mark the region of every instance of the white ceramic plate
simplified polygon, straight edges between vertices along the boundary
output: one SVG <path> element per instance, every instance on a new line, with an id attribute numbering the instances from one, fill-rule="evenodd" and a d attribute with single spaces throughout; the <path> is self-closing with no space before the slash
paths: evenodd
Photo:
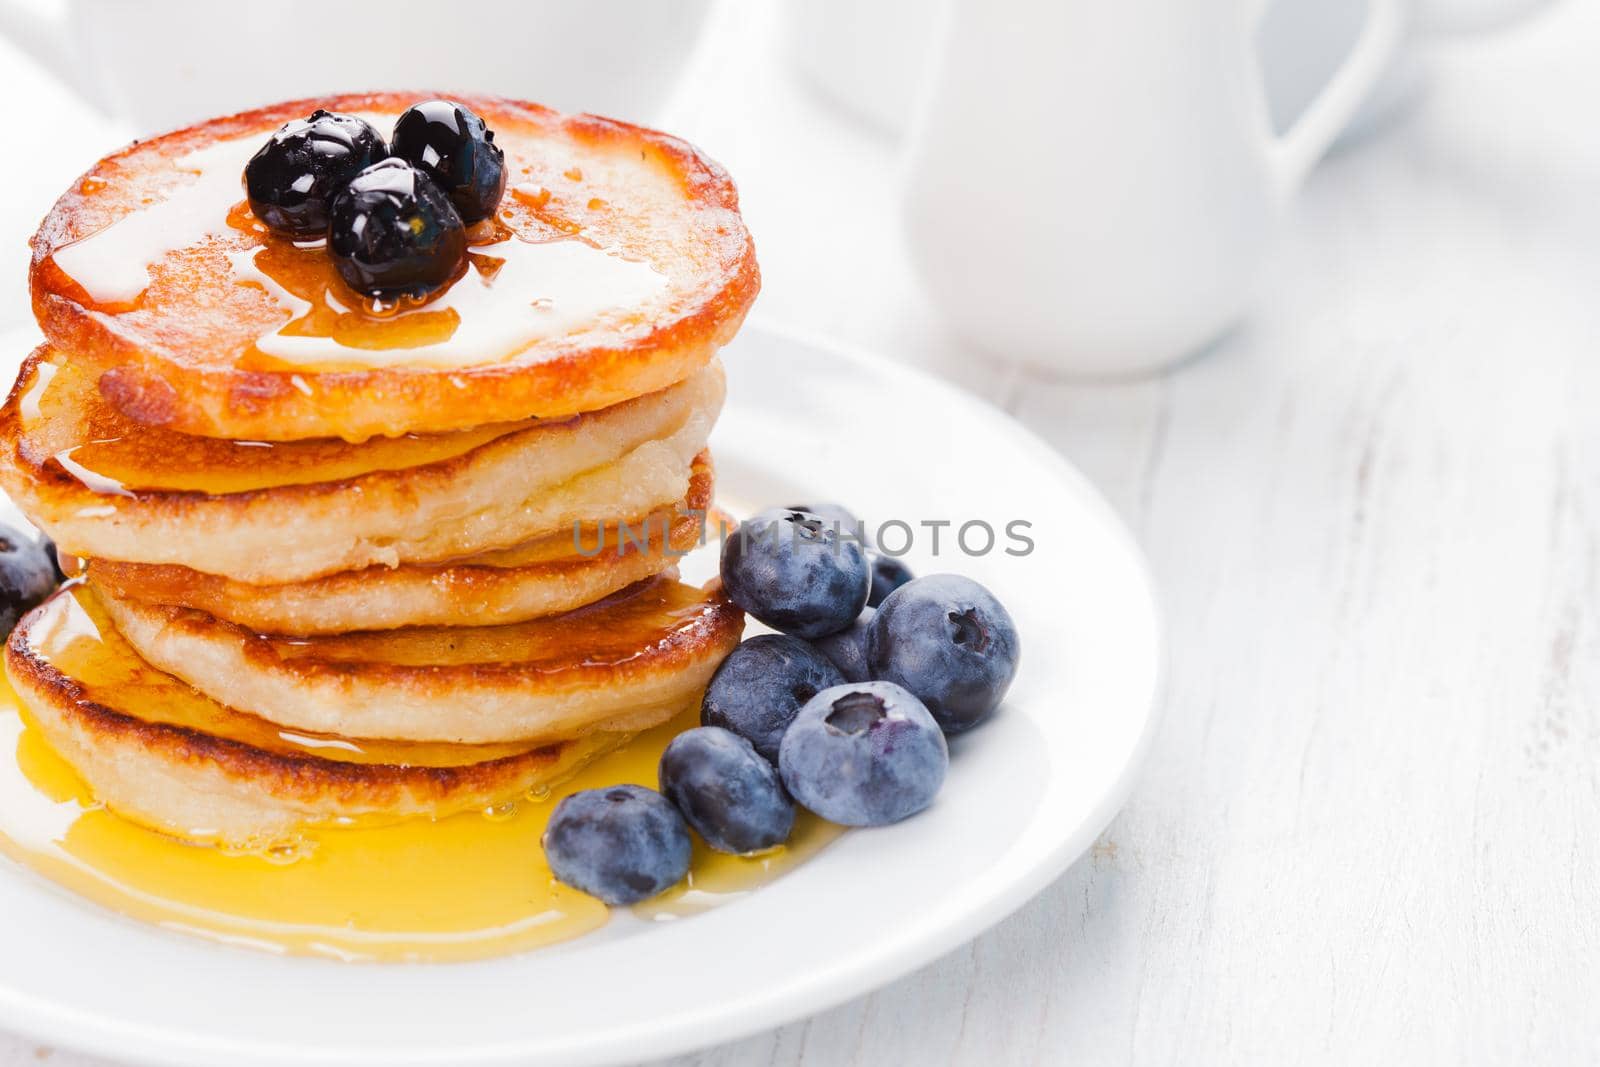
<path id="1" fill-rule="evenodd" d="M 599 934 L 521 956 L 460 965 L 346 965 L 237 950 L 170 934 L 106 913 L 0 861 L 0 1027 L 118 1059 L 191 1064 L 580 1064 L 655 1057 L 734 1038 L 827 1008 L 904 974 L 976 935 L 1038 893 L 1086 849 L 1121 804 L 1148 738 L 1162 661 L 1156 611 L 1146 570 L 1131 539 L 1086 481 L 1044 443 L 998 412 L 954 388 L 891 363 L 751 326 L 727 351 L 731 399 L 714 439 L 721 495 L 741 507 L 834 498 L 879 521 L 984 520 L 1001 532 L 1013 520 L 1031 522 L 1032 554 L 967 557 L 951 546 L 955 526 L 944 529 L 937 558 L 924 527 L 906 558 L 917 572 L 960 571 L 990 585 L 1017 618 L 1023 666 L 1009 699 L 994 721 L 953 743 L 951 774 L 934 808 L 893 828 L 851 832 L 772 885 L 704 915 L 654 925 L 620 914 Z"/>

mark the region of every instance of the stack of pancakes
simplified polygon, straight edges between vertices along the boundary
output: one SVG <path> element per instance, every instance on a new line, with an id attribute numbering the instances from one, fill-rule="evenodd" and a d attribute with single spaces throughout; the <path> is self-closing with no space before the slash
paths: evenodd
<path id="1" fill-rule="evenodd" d="M 502 100 L 464 98 L 497 132 L 512 187 L 497 216 L 474 231 L 472 264 L 447 294 L 419 307 L 362 310 L 319 249 L 296 248 L 254 223 L 228 175 L 279 125 L 319 107 L 365 115 L 381 128 L 421 94 L 300 101 L 213 122 L 139 144 L 103 161 L 60 200 L 34 240 L 33 301 L 48 341 L 28 358 L 0 416 L 0 482 L 82 575 L 22 621 L 7 644 L 7 672 L 41 730 L 111 809 L 185 838 L 259 847 L 307 826 L 488 808 L 545 787 L 592 756 L 692 705 L 742 630 L 742 616 L 717 590 L 679 583 L 674 564 L 701 536 L 714 482 L 706 441 L 724 397 L 717 349 L 735 334 L 760 280 L 728 177 L 688 145 L 649 130 Z"/>

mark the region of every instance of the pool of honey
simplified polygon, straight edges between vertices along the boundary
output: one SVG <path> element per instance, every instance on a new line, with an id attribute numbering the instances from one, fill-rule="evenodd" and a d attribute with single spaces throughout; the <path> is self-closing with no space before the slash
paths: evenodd
<path id="1" fill-rule="evenodd" d="M 654 787 L 660 754 L 676 734 L 697 724 L 695 708 L 614 748 L 611 741 L 582 753 L 577 768 L 560 767 L 517 802 L 442 818 L 306 829 L 295 839 L 244 852 L 191 844 L 125 819 L 96 802 L 89 787 L 52 746 L 7 685 L 0 680 L 0 852 L 93 902 L 168 929 L 277 952 L 360 960 L 460 960 L 510 953 L 577 936 L 606 924 L 610 911 L 597 901 L 556 882 L 544 860 L 539 840 L 556 801 L 575 791 L 627 782 Z M 28 635 L 38 655 L 79 682 L 86 697 L 150 721 L 165 722 L 284 754 L 419 766 L 453 764 L 504 755 L 518 747 L 404 743 L 311 737 L 224 708 L 140 660 L 123 642 L 88 587 L 76 583 L 63 591 Z M 691 872 L 682 885 L 633 909 L 641 918 L 661 919 L 693 914 L 750 891 L 813 854 L 840 831 L 803 814 L 788 846 L 749 859 L 713 853 L 697 842 Z M 617 654 L 600 630 L 605 619 L 617 633 L 668 626 L 698 593 L 686 584 L 660 581 L 569 618 L 558 646 L 590 645 L 600 657 Z M 525 633 L 519 651 L 534 652 Z"/>
<path id="2" fill-rule="evenodd" d="M 97 805 L 84 782 L 51 748 L 7 686 L 0 687 L 0 852 L 92 902 L 167 929 L 272 952 L 362 961 L 451 961 L 513 953 L 572 938 L 605 926 L 610 913 L 605 905 L 554 880 L 539 841 L 555 802 L 574 791 L 624 782 L 655 787 L 658 758 L 672 736 L 696 724 L 693 712 L 643 734 L 579 771 L 542 798 L 529 798 L 498 810 L 381 826 L 308 831 L 299 850 L 240 854 L 186 843 L 131 823 Z M 632 909 L 642 919 L 659 920 L 694 914 L 752 891 L 814 854 L 841 831 L 802 812 L 790 844 L 758 857 L 738 857 L 712 852 L 697 840 L 690 875 L 677 888 Z"/>
<path id="3" fill-rule="evenodd" d="M 389 302 L 372 300 L 350 288 L 343 280 L 321 241 L 301 244 L 274 234 L 255 217 L 243 200 L 230 209 L 226 222 L 231 229 L 258 237 L 261 247 L 238 256 L 233 267 L 242 278 L 271 292 L 295 309 L 289 321 L 277 331 L 286 336 L 329 338 L 348 348 L 376 350 L 419 347 L 448 341 L 461 323 L 455 308 L 430 308 L 430 300 L 407 298 Z M 483 245 L 513 237 L 514 233 L 495 217 L 471 228 L 469 244 Z M 470 252 L 465 270 L 474 270 L 491 279 L 501 263 L 493 257 Z M 241 365 L 261 369 L 283 369 L 286 365 L 252 346 Z"/>

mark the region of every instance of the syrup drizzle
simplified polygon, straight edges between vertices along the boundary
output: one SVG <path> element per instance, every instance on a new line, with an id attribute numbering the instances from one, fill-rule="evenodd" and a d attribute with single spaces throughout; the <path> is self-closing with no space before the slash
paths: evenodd
<path id="1" fill-rule="evenodd" d="M 0 852 L 99 904 L 172 930 L 266 951 L 359 960 L 453 960 L 503 954 L 576 936 L 606 923 L 604 905 L 555 881 L 538 843 L 555 802 L 573 791 L 630 782 L 654 787 L 660 754 L 673 736 L 697 723 L 693 710 L 601 757 L 555 788 L 478 814 L 306 831 L 303 839 L 248 853 L 194 846 L 126 821 L 96 802 L 86 785 L 49 744 L 5 683 L 0 683 Z M 297 365 L 425 363 L 461 367 L 505 358 L 537 342 L 602 320 L 626 324 L 651 318 L 669 280 L 646 263 L 628 259 L 585 238 L 581 228 L 548 212 L 549 191 L 516 189 L 512 195 L 559 237 L 534 244 L 503 231 L 471 245 L 471 263 L 462 278 L 432 301 L 393 308 L 369 307 L 339 282 L 319 242 L 286 242 L 239 218 L 240 174 L 261 139 L 252 137 L 218 143 L 173 161 L 180 179 L 158 200 L 54 253 L 55 262 L 102 311 L 114 314 L 134 306 L 151 282 L 150 269 L 174 253 L 221 238 L 249 237 L 253 245 L 227 255 L 234 284 L 260 288 L 285 309 L 286 320 L 255 344 L 260 360 Z M 809 857 L 842 831 L 802 812 L 789 845 L 751 858 L 711 853 L 697 840 L 691 874 L 681 886 L 633 910 L 645 920 L 675 919 L 742 895 Z M 274 730 L 276 744 L 357 760 L 373 758 L 372 745 Z M 69 448 L 53 458 L 112 497 L 128 493 L 124 485 L 83 465 Z M 102 641 L 101 627 L 82 612 L 64 622 L 63 641 Z M 24 418 L 33 421 L 55 368 L 50 367 L 20 401 Z M 394 116 L 363 116 L 385 130 Z M 581 182 L 576 167 L 563 176 Z"/>
<path id="2" fill-rule="evenodd" d="M 259 146 L 260 138 L 226 140 L 180 157 L 172 163 L 176 171 L 194 178 L 169 190 L 165 198 L 137 209 L 110 225 L 54 252 L 54 264 L 81 286 L 95 303 L 105 305 L 132 305 L 150 284 L 149 269 L 171 252 L 197 245 L 210 237 L 228 234 L 227 217 L 230 206 L 239 199 L 243 168 Z"/>
<path id="3" fill-rule="evenodd" d="M 549 190 L 515 186 L 510 198 L 530 211 L 556 238 L 535 242 L 522 239 L 497 219 L 477 228 L 464 275 L 430 299 L 385 306 L 367 300 L 342 284 L 321 241 L 290 241 L 267 232 L 240 199 L 241 172 L 262 141 L 254 136 L 221 142 L 177 158 L 173 168 L 187 179 L 167 190 L 164 197 L 56 251 L 53 261 L 103 310 L 114 313 L 134 307 L 151 280 L 150 269 L 172 255 L 219 237 L 247 236 L 251 243 L 223 250 L 233 284 L 260 288 L 285 311 L 283 324 L 259 336 L 249 357 L 270 368 L 396 365 L 463 367 L 505 360 L 539 342 L 598 325 L 627 326 L 655 317 L 670 281 L 651 265 L 594 242 L 579 225 L 549 212 Z M 380 130 L 390 129 L 395 116 L 362 114 Z"/>
<path id="4" fill-rule="evenodd" d="M 490 243 L 469 245 L 469 265 L 464 275 L 430 302 L 396 308 L 346 305 L 352 294 L 329 282 L 318 292 L 292 289 L 292 275 L 281 266 L 275 243 L 228 254 L 235 283 L 260 286 L 289 312 L 284 326 L 257 339 L 255 348 L 271 359 L 296 366 L 352 362 L 410 363 L 432 361 L 456 367 L 491 362 L 514 354 L 536 342 L 565 334 L 617 309 L 635 309 L 665 289 L 668 280 L 648 264 L 606 252 L 578 236 L 533 244 L 511 235 Z"/>
<path id="5" fill-rule="evenodd" d="M 618 745 L 611 739 L 574 755 L 573 763 L 520 798 L 485 811 L 384 823 L 361 821 L 317 828 L 246 851 L 200 846 L 145 828 L 106 809 L 67 762 L 59 756 L 4 680 L 0 680 L 0 853 L 102 906 L 174 931 L 281 954 L 314 955 L 350 960 L 461 960 L 516 952 L 581 935 L 604 925 L 611 914 L 602 904 L 555 881 L 539 843 L 555 803 L 576 790 L 630 783 L 656 788 L 659 758 L 673 736 L 698 724 L 697 706 Z M 270 750 L 302 752 L 344 762 L 461 763 L 461 747 L 357 741 L 292 732 L 222 708 L 134 657 L 91 597 L 77 588 L 59 600 L 51 623 L 33 636 L 39 654 L 86 686 L 87 696 L 149 721 L 174 723 Z M 801 812 L 789 844 L 758 856 L 738 857 L 711 852 L 697 838 L 689 878 L 673 889 L 632 909 L 638 919 L 663 921 L 692 916 L 752 891 L 809 858 L 843 831 Z M 498 753 L 477 745 L 472 758 L 492 758 Z"/>
<path id="6" fill-rule="evenodd" d="M 33 379 L 24 383 L 18 402 L 23 441 L 29 454 L 47 455 L 86 488 L 102 496 L 127 497 L 146 490 L 224 494 L 356 478 L 375 471 L 407 469 L 450 460 L 531 423 L 491 424 L 448 434 L 378 438 L 359 445 L 328 439 L 276 443 L 196 437 L 134 423 L 101 399 L 93 375 L 79 365 L 45 361 L 37 363 Z"/>
<path id="7" fill-rule="evenodd" d="M 654 787 L 660 754 L 672 737 L 698 721 L 694 713 L 640 735 L 625 747 L 602 757 L 544 795 L 486 811 L 396 824 L 310 831 L 303 840 L 247 854 L 194 846 L 130 823 L 95 803 L 86 786 L 18 707 L 9 687 L 0 682 L 0 853 L 95 903 L 175 932 L 283 955 L 308 955 L 355 961 L 451 961 L 502 955 L 566 940 L 603 927 L 611 914 L 603 904 L 554 880 L 538 841 L 558 799 L 579 790 L 630 782 Z M 696 841 L 690 876 L 679 886 L 631 910 L 647 922 L 682 919 L 743 896 L 810 858 L 843 831 L 802 812 L 788 845 L 754 857 L 738 857 L 712 852 Z"/>

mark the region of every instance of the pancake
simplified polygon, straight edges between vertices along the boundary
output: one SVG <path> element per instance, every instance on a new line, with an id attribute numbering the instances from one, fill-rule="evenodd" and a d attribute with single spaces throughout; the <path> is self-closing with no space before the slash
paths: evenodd
<path id="1" fill-rule="evenodd" d="M 66 352 L 44 344 L 29 355 L 20 371 L 14 397 L 22 446 L 32 465 L 43 465 L 54 459 L 67 473 L 103 492 L 152 490 L 220 495 L 284 487 L 346 481 L 376 472 L 404 470 L 457 459 L 482 446 L 541 424 L 535 419 L 488 424 L 457 432 L 378 438 L 359 444 L 328 438 L 289 442 L 237 441 L 195 436 L 144 425 L 124 415 L 100 396 L 95 369 Z"/>
<path id="2" fill-rule="evenodd" d="M 662 720 L 700 694 L 718 664 L 740 641 L 744 619 L 715 583 L 703 591 L 664 575 L 597 603 L 563 615 L 498 626 L 430 627 L 301 638 L 268 637 L 191 609 L 146 603 L 95 590 L 120 633 L 144 659 L 232 707 L 288 728 L 344 737 L 480 744 L 568 739 L 599 730 L 638 729 Z"/>
<path id="3" fill-rule="evenodd" d="M 658 511 L 628 523 L 627 535 L 614 523 L 599 527 L 589 524 L 516 547 L 440 564 L 413 564 L 348 571 L 305 582 L 276 585 L 252 585 L 174 565 L 154 565 L 90 560 L 85 571 L 94 585 L 120 597 L 198 610 L 257 632 L 305 636 L 416 626 L 477 626 L 510 623 L 574 610 L 666 570 L 701 541 L 712 497 L 713 474 L 709 452 L 695 458 L 687 496 L 676 508 Z"/>
<path id="4" fill-rule="evenodd" d="M 385 460 L 426 454 L 426 443 L 404 439 L 353 445 L 327 441 L 286 443 L 260 448 L 139 427 L 106 404 L 60 356 L 42 349 L 25 367 L 0 416 L 0 484 L 64 552 L 83 557 L 180 566 L 253 584 L 298 582 L 375 565 L 441 561 L 503 548 L 571 529 L 575 521 L 630 519 L 679 501 L 686 494 L 692 458 L 702 450 L 723 401 L 724 374 L 716 361 L 679 384 L 587 415 L 533 422 L 459 452 L 459 440 L 441 447 L 445 458 L 401 469 L 374 469 L 324 482 L 302 479 L 361 470 L 360 451 L 377 446 Z M 211 492 L 163 486 L 224 487 L 241 477 L 255 487 L 235 492 Z"/>
<path id="5" fill-rule="evenodd" d="M 6 645 L 6 670 L 14 688 L 51 744 L 80 773 L 101 803 L 131 820 L 189 840 L 247 848 L 274 844 L 307 826 L 449 814 L 490 808 L 561 781 L 594 757 L 624 742 L 629 735 L 597 733 L 584 739 L 538 745 L 484 746 L 368 742 L 295 734 L 218 704 L 141 660 L 119 635 L 89 590 L 78 584 L 67 586 L 22 619 Z"/>
<path id="6" fill-rule="evenodd" d="M 483 117 L 506 153 L 507 191 L 496 216 L 469 233 L 474 262 L 451 288 L 426 305 L 375 312 L 340 280 L 324 250 L 300 248 L 264 230 L 243 205 L 240 180 L 245 162 L 276 127 L 319 108 L 363 114 L 387 134 L 391 118 L 429 93 L 342 96 L 289 102 L 209 122 L 131 145 L 97 164 L 58 201 L 33 238 L 30 282 L 35 314 L 47 337 L 95 370 L 101 391 L 125 414 L 144 423 L 208 437 L 268 441 L 443 432 L 532 417 L 563 418 L 664 388 L 692 374 L 735 334 L 759 287 L 759 273 L 732 183 L 722 169 L 683 141 L 629 124 L 496 98 L 455 96 Z"/>

